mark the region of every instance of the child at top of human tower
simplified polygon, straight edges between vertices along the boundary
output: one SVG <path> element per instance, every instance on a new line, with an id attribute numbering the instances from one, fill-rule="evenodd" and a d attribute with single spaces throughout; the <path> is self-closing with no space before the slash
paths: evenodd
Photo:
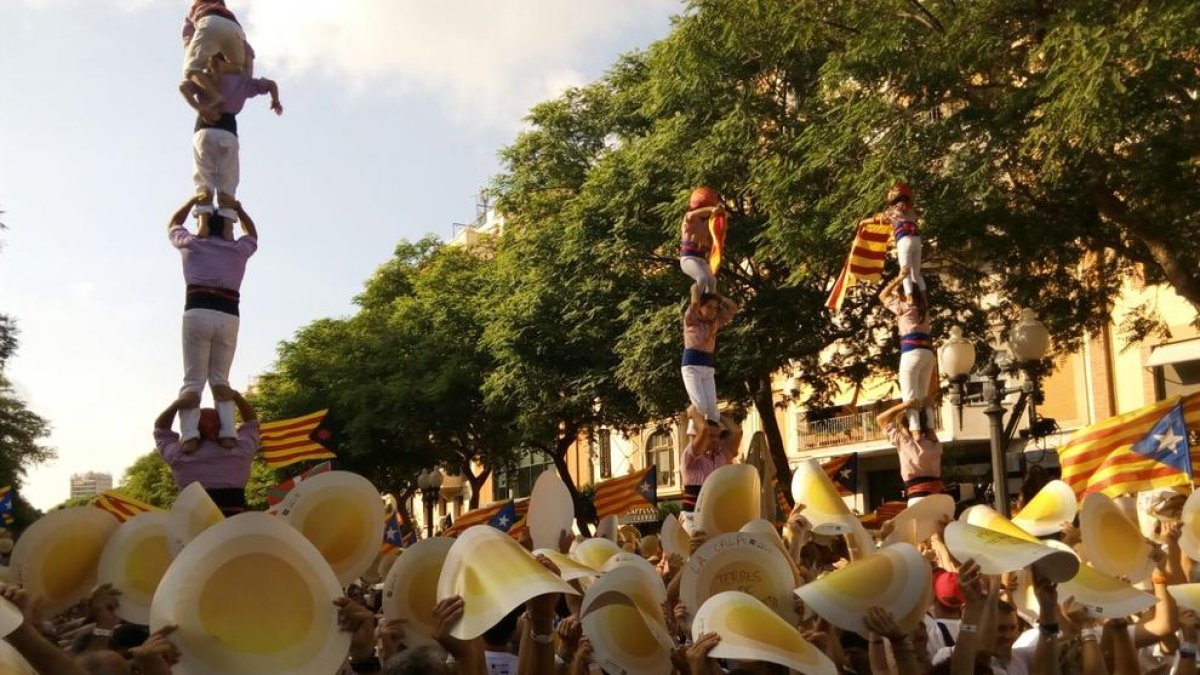
<path id="1" fill-rule="evenodd" d="M 922 242 L 917 225 L 913 204 L 913 190 L 906 182 L 900 181 L 892 186 L 886 196 L 887 207 L 885 211 L 861 220 L 859 226 L 874 224 L 890 225 L 896 244 L 899 266 L 908 270 L 903 282 L 904 294 L 915 299 L 917 304 L 924 305 L 926 286 L 921 272 Z"/>

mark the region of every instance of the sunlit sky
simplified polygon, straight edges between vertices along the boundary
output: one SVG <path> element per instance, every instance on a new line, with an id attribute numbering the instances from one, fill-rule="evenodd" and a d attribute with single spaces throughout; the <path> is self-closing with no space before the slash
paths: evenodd
<path id="1" fill-rule="evenodd" d="M 389 257 L 397 241 L 432 233 L 449 238 L 453 223 L 473 219 L 476 192 L 498 171 L 497 151 L 515 138 L 529 105 L 598 76 L 622 53 L 664 36 L 682 5 L 674 0 L 231 0 L 258 54 L 256 75 L 277 79 L 286 113 L 278 119 L 267 110 L 267 97 L 252 100 L 239 117 L 242 169 L 239 197 L 258 225 L 261 244 L 243 283 L 241 332 L 231 380 L 241 388 L 273 361 L 276 345 L 314 318 L 351 313 L 351 299 L 377 265 Z M 180 27 L 188 3 L 183 0 L 0 0 L 0 204 L 8 230 L 0 233 L 0 311 L 18 320 L 22 346 L 6 372 L 32 409 L 51 421 L 58 460 L 31 469 L 22 492 L 36 507 L 49 508 L 67 497 L 70 474 L 92 470 L 120 474 L 136 457 L 152 449 L 152 420 L 177 394 L 182 374 L 180 336 L 183 290 L 179 256 L 164 237 L 167 218 L 191 191 L 192 114 L 176 91 L 182 62 Z"/>

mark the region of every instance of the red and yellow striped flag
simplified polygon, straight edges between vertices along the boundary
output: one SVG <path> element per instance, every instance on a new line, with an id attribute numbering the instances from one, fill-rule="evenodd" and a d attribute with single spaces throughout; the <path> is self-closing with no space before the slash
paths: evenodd
<path id="1" fill-rule="evenodd" d="M 494 519 L 498 519 L 497 523 L 503 531 L 507 532 L 516 521 L 515 511 L 512 500 L 503 500 L 484 507 L 479 508 L 462 515 L 451 527 L 444 531 L 442 536 L 456 536 L 472 526 L 491 524 Z M 509 511 L 509 515 L 500 513 L 507 507 Z"/>
<path id="2" fill-rule="evenodd" d="M 530 497 L 514 501 L 514 509 L 518 520 L 508 531 L 509 536 L 516 540 L 520 540 L 521 535 L 527 528 L 527 517 L 529 508 L 531 501 Z"/>
<path id="3" fill-rule="evenodd" d="M 619 516 L 640 505 L 647 504 L 657 508 L 657 469 L 655 465 L 651 465 L 644 469 L 624 477 L 608 480 L 597 485 L 594 496 L 596 516 L 599 521 L 610 515 Z"/>
<path id="4" fill-rule="evenodd" d="M 260 429 L 262 454 L 268 466 L 274 469 L 280 469 L 301 461 L 332 458 L 337 456 L 321 443 L 329 434 L 329 430 L 323 426 L 328 410 L 322 410 L 304 416 L 261 424 Z"/>
<path id="5" fill-rule="evenodd" d="M 112 514 L 119 522 L 124 523 L 138 514 L 155 511 L 163 511 L 163 509 L 150 505 L 112 490 L 100 494 L 92 505 Z"/>
<path id="6" fill-rule="evenodd" d="M 709 221 L 709 228 L 712 239 L 712 246 L 710 251 L 708 260 L 711 272 L 714 276 L 718 273 L 720 264 L 722 260 L 725 239 L 727 228 L 727 216 L 723 211 L 712 215 Z"/>
<path id="7" fill-rule="evenodd" d="M 839 311 L 850 287 L 860 281 L 875 282 L 881 280 L 888 246 L 892 236 L 891 224 L 865 224 L 858 228 L 849 256 L 826 302 L 826 307 L 832 311 Z"/>
<path id="8" fill-rule="evenodd" d="M 1160 450 L 1165 442 L 1177 450 L 1179 442 L 1186 448 L 1187 439 L 1174 432 L 1151 438 L 1154 428 L 1171 414 L 1180 415 L 1175 406 L 1181 406 L 1184 425 L 1189 429 L 1200 428 L 1200 394 L 1192 394 L 1183 398 L 1175 397 L 1098 423 L 1079 431 L 1064 445 L 1058 449 L 1063 479 L 1081 497 L 1092 492 L 1101 492 L 1111 497 L 1150 489 L 1191 484 L 1192 477 L 1175 465 L 1163 460 L 1167 456 L 1145 451 L 1149 444 Z M 1195 457 L 1186 457 L 1185 462 L 1189 459 L 1194 466 Z"/>

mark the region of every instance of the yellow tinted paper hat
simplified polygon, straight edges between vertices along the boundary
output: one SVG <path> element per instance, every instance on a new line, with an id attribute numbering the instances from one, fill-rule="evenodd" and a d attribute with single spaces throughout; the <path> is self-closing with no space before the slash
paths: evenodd
<path id="1" fill-rule="evenodd" d="M 660 534 L 663 551 L 669 555 L 677 555 L 686 560 L 690 555 L 690 539 L 677 518 L 674 514 L 669 514 L 664 520 Z"/>
<path id="2" fill-rule="evenodd" d="M 18 651 L 6 641 L 0 639 L 0 673 L 4 673 L 4 675 L 39 675 Z"/>
<path id="3" fill-rule="evenodd" d="M 579 542 L 572 550 L 570 555 L 585 566 L 597 570 L 602 569 L 609 559 L 623 551 L 613 540 L 605 538 L 591 538 Z"/>
<path id="4" fill-rule="evenodd" d="M 1081 563 L 1077 574 L 1070 580 L 1059 584 L 1059 597 L 1063 599 L 1072 598 L 1083 606 L 1090 616 L 1096 618 L 1111 619 L 1125 617 L 1138 613 L 1153 606 L 1156 598 L 1151 594 L 1138 589 L 1126 582 L 1106 574 L 1085 563 Z M 1074 550 L 1059 541 L 1047 541 L 1048 546 L 1075 555 Z"/>
<path id="5" fill-rule="evenodd" d="M 348 585 L 369 569 L 379 551 L 385 526 L 383 502 L 376 488 L 365 478 L 357 474 L 343 471 L 330 471 L 306 479 L 289 492 L 279 508 L 280 515 L 314 544 L 329 563 L 343 587 Z"/>
<path id="6" fill-rule="evenodd" d="M 1032 535 L 1040 537 L 1050 535 L 1061 531 L 1063 522 L 1071 523 L 1077 514 L 1077 504 L 1074 492 L 1066 483 L 1060 480 L 1054 480 L 1046 484 L 1012 520 L 1013 524 Z"/>
<path id="7" fill-rule="evenodd" d="M 680 597 L 692 617 L 709 598 L 725 591 L 736 590 L 754 597 L 786 620 L 796 620 L 792 592 L 796 584 L 792 568 L 782 550 L 772 538 L 750 533 L 728 533 L 710 539 L 691 557 L 681 573 Z"/>
<path id="8" fill-rule="evenodd" d="M 169 517 L 166 512 L 145 512 L 137 515 L 119 526 L 106 544 L 98 566 L 98 583 L 108 583 L 121 593 L 117 614 L 120 618 L 135 624 L 148 624 L 151 604 L 155 592 L 173 557 L 168 544 L 167 525 Z"/>
<path id="9" fill-rule="evenodd" d="M 543 555 L 550 559 L 559 569 L 561 578 L 565 581 L 572 581 L 578 579 L 588 579 L 599 576 L 600 572 L 559 551 L 552 549 L 537 549 L 533 551 L 535 556 Z M 615 560 L 618 556 L 612 556 L 609 561 Z"/>
<path id="10" fill-rule="evenodd" d="M 731 464 L 716 469 L 703 483 L 695 506 L 696 530 L 702 531 L 710 537 L 730 532 L 737 532 L 747 523 L 761 517 L 761 481 L 756 467 L 745 464 Z"/>
<path id="11" fill-rule="evenodd" d="M 43 612 L 48 616 L 58 614 L 89 595 L 97 581 L 97 567 L 105 545 L 118 525 L 118 521 L 108 512 L 92 507 L 74 507 L 51 512 L 35 521 L 16 542 L 10 563 L 16 571 L 19 583 L 33 596 L 41 599 Z"/>
<path id="12" fill-rule="evenodd" d="M 173 671 L 182 675 L 260 675 L 264 673 L 287 673 L 291 675 L 329 675 L 341 666 L 349 649 L 350 634 L 339 630 L 335 600 L 343 594 L 337 578 L 316 548 L 285 521 L 262 512 L 247 512 L 228 518 L 201 533 L 175 558 L 160 583 L 151 607 L 150 622 L 151 631 L 177 624 L 173 639 L 183 658 Z"/>
<path id="13" fill-rule="evenodd" d="M 1200 583 L 1188 583 L 1169 586 L 1167 590 L 1176 602 L 1179 610 L 1189 610 L 1193 612 L 1200 613 Z"/>
<path id="14" fill-rule="evenodd" d="M 795 590 L 795 595 L 820 616 L 841 628 L 864 636 L 868 634 L 864 619 L 869 608 L 878 606 L 888 610 L 905 630 L 912 630 L 921 621 L 930 599 L 932 590 L 932 572 L 929 564 L 914 546 L 904 543 L 897 543 L 879 550 L 877 554 L 856 561 L 839 570 L 834 571 Z"/>
<path id="15" fill-rule="evenodd" d="M 543 472 L 536 481 L 531 495 L 526 522 L 535 548 L 546 548 L 557 549 L 562 531 L 571 532 L 574 518 L 574 505 L 567 487 L 554 468 Z"/>
<path id="16" fill-rule="evenodd" d="M 662 614 L 661 604 L 666 598 L 666 589 L 657 575 L 647 575 L 643 569 L 635 566 L 619 566 L 592 583 L 584 597 L 580 614 L 584 632 L 592 643 L 596 662 L 605 672 L 632 675 L 658 675 L 671 672 L 670 655 L 673 645 Z"/>
<path id="17" fill-rule="evenodd" d="M 577 594 L 572 587 L 546 568 L 518 543 L 504 533 L 489 526 L 476 526 L 468 529 L 456 539 L 447 556 L 438 583 L 437 600 L 458 596 L 464 600 L 464 616 L 451 630 L 451 636 L 459 639 L 470 640 L 480 636 L 516 607 L 533 597 L 551 593 Z"/>
<path id="18" fill-rule="evenodd" d="M 0 598 L 0 638 L 6 637 L 18 628 L 24 621 L 23 615 L 19 609 L 3 598 Z"/>
<path id="19" fill-rule="evenodd" d="M 1090 493 L 1083 501 L 1080 517 L 1080 533 L 1088 561 L 1097 569 L 1111 576 L 1127 578 L 1134 583 L 1147 579 L 1153 570 L 1154 564 L 1150 557 L 1150 546 L 1143 537 L 1137 524 L 1131 521 L 1112 499 L 1101 493 Z"/>
<path id="20" fill-rule="evenodd" d="M 958 521 L 947 526 L 944 536 L 947 548 L 959 560 L 974 559 L 984 574 L 992 575 L 1019 570 L 1032 565 L 1049 580 L 1059 583 L 1070 580 L 1078 572 L 1079 560 L 1072 553 L 1055 549 L 1040 542 L 1017 538 L 996 530 L 991 530 Z"/>
<path id="21" fill-rule="evenodd" d="M 720 643 L 709 654 L 711 658 L 775 663 L 806 675 L 836 675 L 839 671 L 829 657 L 802 637 L 794 625 L 790 624 L 754 597 L 738 591 L 725 591 L 708 599 L 696 614 L 692 624 L 692 633 L 694 642 L 706 633 L 717 633 L 721 638 Z"/>
<path id="22" fill-rule="evenodd" d="M 616 515 L 610 515 L 600 520 L 597 526 L 595 537 L 607 539 L 615 543 L 618 535 L 618 524 Z"/>
<path id="23" fill-rule="evenodd" d="M 205 530 L 224 520 L 224 515 L 199 482 L 193 482 L 181 491 L 169 511 L 167 524 L 168 542 L 172 555 L 177 556 L 187 544 Z"/>
<path id="24" fill-rule="evenodd" d="M 1011 537 L 1035 543 L 1039 541 L 1036 537 L 1017 526 L 1011 521 L 988 506 L 984 505 L 976 505 L 965 510 L 959 517 L 959 521 L 978 527 L 1007 535 Z"/>
<path id="25" fill-rule="evenodd" d="M 800 463 L 793 474 L 792 493 L 794 500 L 805 505 L 803 514 L 810 522 L 814 533 L 824 535 L 841 535 L 851 532 L 857 519 L 846 504 L 827 475 L 815 459 L 809 459 Z"/>
<path id="26" fill-rule="evenodd" d="M 945 494 L 935 494 L 923 498 L 899 513 L 892 521 L 892 531 L 883 542 L 884 546 L 901 542 L 917 545 L 927 540 L 938 531 L 942 521 L 953 519 L 955 507 L 953 497 Z"/>
<path id="27" fill-rule="evenodd" d="M 1200 492 L 1193 492 L 1187 499 L 1184 504 L 1181 515 L 1181 536 L 1179 542 L 1181 548 L 1186 555 L 1193 560 L 1200 560 Z"/>
<path id="28" fill-rule="evenodd" d="M 439 537 L 418 541 L 406 549 L 404 554 L 392 565 L 384 582 L 383 601 L 383 612 L 386 619 L 405 619 L 405 637 L 410 646 L 432 644 L 435 628 L 433 610 L 437 602 L 437 588 L 444 562 L 454 542 L 452 538 Z"/>

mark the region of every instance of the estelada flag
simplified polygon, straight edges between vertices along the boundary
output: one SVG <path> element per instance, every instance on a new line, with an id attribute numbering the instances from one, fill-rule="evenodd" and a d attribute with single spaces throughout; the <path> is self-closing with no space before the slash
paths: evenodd
<path id="1" fill-rule="evenodd" d="M 328 410 L 323 410 L 303 416 L 284 420 L 263 423 L 260 427 L 261 446 L 263 457 L 270 468 L 279 469 L 301 461 L 332 458 L 337 456 L 329 450 L 333 443 L 333 429 L 327 422 Z"/>
<path id="2" fill-rule="evenodd" d="M 623 515 L 635 507 L 645 504 L 657 508 L 657 469 L 655 465 L 650 465 L 644 469 L 624 477 L 604 481 L 596 486 L 594 500 L 597 520 L 601 520 L 611 515 Z"/>
<path id="3" fill-rule="evenodd" d="M 112 514 L 119 522 L 123 523 L 139 514 L 154 511 L 163 511 L 163 509 L 150 505 L 115 491 L 106 491 L 97 497 L 93 505 Z"/>
<path id="4" fill-rule="evenodd" d="M 4 524 L 9 525 L 13 524 L 14 516 L 13 495 L 11 486 L 0 487 L 0 519 Z"/>
<path id="5" fill-rule="evenodd" d="M 825 306 L 832 311 L 839 311 L 850 288 L 858 282 L 878 282 L 882 277 L 888 245 L 893 235 L 891 224 L 864 224 L 858 228 L 850 253 L 844 266 L 830 293 Z"/>
<path id="6" fill-rule="evenodd" d="M 511 500 L 505 500 L 474 510 L 462 515 L 453 525 L 444 532 L 442 536 L 455 536 L 473 526 L 478 525 L 492 524 L 506 532 L 510 529 L 517 519 L 515 508 Z"/>
<path id="7" fill-rule="evenodd" d="M 1101 492 L 1111 497 L 1157 488 L 1190 485 L 1194 479 L 1188 438 L 1189 430 L 1200 425 L 1200 394 L 1192 394 L 1185 397 L 1175 397 L 1104 421 L 1081 430 L 1058 450 L 1063 479 L 1080 497 L 1093 492 Z"/>
<path id="8" fill-rule="evenodd" d="M 417 541 L 417 535 L 410 521 L 405 514 L 402 507 L 394 515 L 385 518 L 385 528 L 380 553 L 385 554 L 408 546 Z"/>
<path id="9" fill-rule="evenodd" d="M 529 498 L 515 500 L 513 504 L 516 521 L 508 530 L 508 534 L 513 538 L 519 540 L 522 534 L 527 528 L 527 518 L 529 507 L 532 500 Z"/>
<path id="10" fill-rule="evenodd" d="M 269 506 L 274 506 L 283 501 L 287 494 L 303 481 L 322 473 L 330 471 L 332 467 L 331 462 L 326 461 L 312 467 L 301 474 L 290 478 L 273 487 L 268 491 L 267 502 Z"/>
<path id="11" fill-rule="evenodd" d="M 840 496 L 850 496 L 856 494 L 858 489 L 858 453 L 852 453 L 834 459 L 822 465 L 822 469 L 831 480 Z"/>
<path id="12" fill-rule="evenodd" d="M 712 245 L 710 251 L 708 260 L 711 273 L 715 276 L 718 272 L 722 257 L 727 228 L 727 215 L 723 212 L 718 213 L 713 213 L 709 221 L 709 228 L 712 240 Z"/>

